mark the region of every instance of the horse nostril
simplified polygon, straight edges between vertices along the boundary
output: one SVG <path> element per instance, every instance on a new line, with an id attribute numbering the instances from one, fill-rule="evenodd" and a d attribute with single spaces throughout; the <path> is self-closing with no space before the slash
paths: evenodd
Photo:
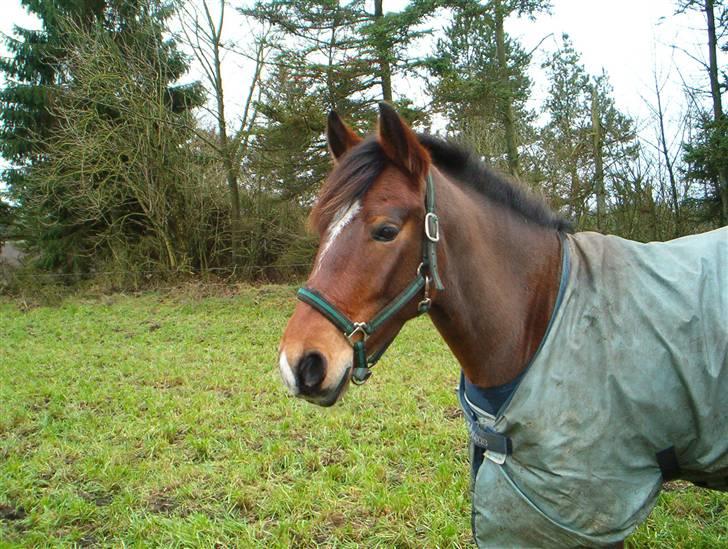
<path id="1" fill-rule="evenodd" d="M 310 352 L 303 357 L 299 363 L 298 370 L 298 376 L 302 390 L 312 389 L 320 384 L 323 380 L 325 376 L 325 362 L 323 357 L 317 352 Z"/>

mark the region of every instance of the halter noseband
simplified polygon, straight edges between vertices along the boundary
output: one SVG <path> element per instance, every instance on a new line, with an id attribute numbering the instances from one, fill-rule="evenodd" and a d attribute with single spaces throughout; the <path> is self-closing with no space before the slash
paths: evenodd
<path id="1" fill-rule="evenodd" d="M 423 314 L 429 311 L 431 306 L 430 285 L 434 283 L 436 290 L 444 290 L 437 268 L 437 243 L 440 237 L 439 220 L 435 212 L 435 191 L 432 177 L 429 172 L 426 178 L 425 207 L 426 210 L 422 257 L 415 279 L 368 322 L 355 322 L 351 320 L 321 294 L 315 290 L 305 287 L 300 288 L 297 293 L 297 298 L 316 309 L 342 332 L 353 349 L 353 365 L 352 382 L 358 385 L 362 384 L 371 376 L 371 367 L 379 360 L 393 340 L 388 341 L 376 352 L 368 357 L 365 345 L 366 340 L 391 318 L 406 306 L 420 291 L 424 289 L 423 299 L 418 303 L 418 314 Z"/>

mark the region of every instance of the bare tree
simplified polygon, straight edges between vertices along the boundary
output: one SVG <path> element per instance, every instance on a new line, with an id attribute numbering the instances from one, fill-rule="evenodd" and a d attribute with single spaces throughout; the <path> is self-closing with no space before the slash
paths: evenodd
<path id="1" fill-rule="evenodd" d="M 603 152 L 603 143 L 601 113 L 598 94 L 596 89 L 592 86 L 591 93 L 592 141 L 594 160 L 595 164 L 594 183 L 594 188 L 596 196 L 597 214 L 597 227 L 602 232 L 605 228 L 604 218 L 606 214 L 606 197 L 604 177 Z"/>
<path id="2" fill-rule="evenodd" d="M 47 152 L 44 162 L 29 173 L 29 179 L 37 190 L 22 206 L 44 230 L 71 235 L 72 241 L 62 259 L 66 270 L 79 272 L 108 264 L 121 273 L 127 272 L 133 277 L 145 270 L 175 272 L 204 269 L 216 251 L 220 225 L 216 212 L 222 209 L 218 186 L 208 183 L 220 179 L 195 153 L 192 115 L 188 111 L 177 113 L 170 106 L 162 67 L 146 53 L 147 43 L 132 35 L 122 41 L 108 33 L 100 33 L 68 23 L 65 31 L 71 45 L 61 67 L 72 77 L 54 97 L 52 112 L 57 124 L 53 132 L 43 143 Z"/>
<path id="3" fill-rule="evenodd" d="M 251 131 L 257 115 L 254 98 L 259 91 L 262 72 L 268 47 L 267 32 L 263 32 L 254 38 L 254 53 L 248 57 L 254 59 L 254 67 L 238 128 L 231 134 L 227 120 L 222 69 L 224 52 L 233 51 L 234 45 L 225 43 L 223 36 L 226 8 L 225 0 L 218 0 L 218 16 L 214 17 L 209 0 L 201 0 L 200 10 L 189 4 L 182 5 L 180 21 L 186 44 L 192 51 L 202 70 L 208 87 L 213 97 L 214 107 L 208 110 L 215 120 L 217 128 L 217 139 L 213 141 L 206 140 L 211 146 L 224 167 L 230 200 L 233 263 L 240 253 L 241 232 L 242 228 L 240 197 L 240 171 L 241 161 L 248 149 Z"/>
<path id="4" fill-rule="evenodd" d="M 662 90 L 663 85 L 659 81 L 656 69 L 653 75 L 655 98 L 655 105 L 648 103 L 649 107 L 656 119 L 656 142 L 650 143 L 663 161 L 669 180 L 669 186 L 670 200 L 674 218 L 673 236 L 677 238 L 681 233 L 682 225 L 679 188 L 675 168 L 681 153 L 681 148 L 673 146 L 673 140 L 668 140 L 665 121 L 666 117 L 665 105 L 663 105 Z M 682 134 L 685 127 L 684 117 L 682 118 L 678 132 Z M 682 139 L 677 140 L 682 144 Z"/>

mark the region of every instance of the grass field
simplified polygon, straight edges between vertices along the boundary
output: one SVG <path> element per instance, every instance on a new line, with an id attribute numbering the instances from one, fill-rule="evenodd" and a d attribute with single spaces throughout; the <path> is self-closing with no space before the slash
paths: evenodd
<path id="1" fill-rule="evenodd" d="M 0 546 L 65 545 L 125 545 L 279 547 L 298 546 L 471 547 L 466 432 L 456 404 L 457 365 L 426 318 L 409 324 L 365 387 L 351 389 L 340 406 L 324 410 L 287 396 L 277 375 L 276 356 L 277 342 L 294 302 L 292 287 L 244 287 L 228 294 L 207 295 L 198 291 L 68 298 L 54 307 L 25 307 L 23 301 L 0 300 Z M 728 545 L 728 496 L 673 483 L 646 524 L 629 540 L 633 547 L 719 547 Z"/>

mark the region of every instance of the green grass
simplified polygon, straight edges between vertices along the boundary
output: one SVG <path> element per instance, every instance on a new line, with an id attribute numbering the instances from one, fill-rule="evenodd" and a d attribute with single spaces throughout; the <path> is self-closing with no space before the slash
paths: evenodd
<path id="1" fill-rule="evenodd" d="M 278 339 L 295 302 L 291 287 L 241 288 L 232 295 L 201 296 L 188 292 L 66 299 L 58 306 L 24 309 L 20 301 L 0 300 L 0 546 L 62 545 L 293 546 L 364 546 L 433 547 L 470 546 L 467 435 L 456 405 L 457 364 L 426 318 L 409 323 L 366 386 L 349 390 L 342 405 L 326 410 L 286 396 L 275 365 Z M 634 546 L 714 547 L 728 543 L 728 496 L 678 485 L 664 494 L 648 522 L 630 539 Z"/>

